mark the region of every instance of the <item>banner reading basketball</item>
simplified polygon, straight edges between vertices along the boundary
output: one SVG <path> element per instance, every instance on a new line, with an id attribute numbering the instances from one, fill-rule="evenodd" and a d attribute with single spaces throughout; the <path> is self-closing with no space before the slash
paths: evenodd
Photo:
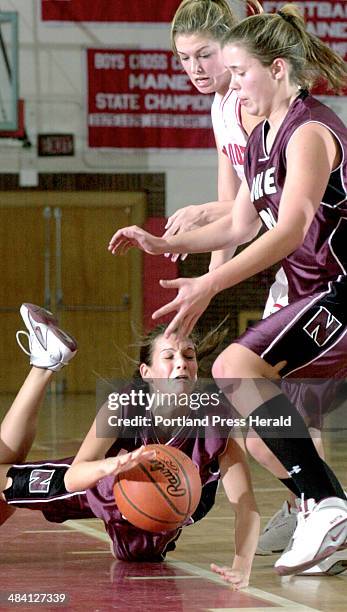
<path id="1" fill-rule="evenodd" d="M 182 70 L 180 63 L 170 51 L 162 50 L 87 49 L 88 88 L 88 147 L 144 149 L 149 148 L 214 148 L 214 144 L 211 126 L 210 111 L 212 97 L 197 93 L 186 74 Z"/>

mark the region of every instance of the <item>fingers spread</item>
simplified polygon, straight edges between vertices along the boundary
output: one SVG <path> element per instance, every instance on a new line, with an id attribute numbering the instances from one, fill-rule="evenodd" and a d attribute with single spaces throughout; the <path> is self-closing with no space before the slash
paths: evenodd
<path id="1" fill-rule="evenodd" d="M 175 298 L 175 299 L 162 307 L 156 311 L 152 314 L 152 319 L 156 320 L 157 319 L 167 314 L 176 310 L 177 310 L 177 298 Z"/>

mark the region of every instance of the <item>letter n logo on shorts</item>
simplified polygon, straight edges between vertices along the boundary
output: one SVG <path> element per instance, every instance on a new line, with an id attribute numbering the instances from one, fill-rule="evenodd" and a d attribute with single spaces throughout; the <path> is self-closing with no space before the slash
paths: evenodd
<path id="1" fill-rule="evenodd" d="M 339 330 L 342 325 L 340 321 L 329 312 L 326 308 L 321 306 L 319 310 L 308 323 L 304 326 L 304 330 L 314 341 L 320 347 L 327 343 L 334 334 Z"/>
<path id="2" fill-rule="evenodd" d="M 29 493 L 48 493 L 51 481 L 55 470 L 33 469 L 30 475 L 29 484 Z"/>

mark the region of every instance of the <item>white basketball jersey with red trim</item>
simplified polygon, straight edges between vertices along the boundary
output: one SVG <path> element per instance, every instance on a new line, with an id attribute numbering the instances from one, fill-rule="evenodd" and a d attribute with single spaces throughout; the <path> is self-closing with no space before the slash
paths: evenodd
<path id="1" fill-rule="evenodd" d="M 286 275 L 282 267 L 276 272 L 275 280 L 270 289 L 269 293 L 263 314 L 263 319 L 267 317 L 288 304 L 288 284 Z"/>
<path id="2" fill-rule="evenodd" d="M 216 92 L 211 109 L 211 115 L 213 127 L 219 145 L 224 153 L 229 159 L 241 181 L 244 179 L 244 155 L 247 139 L 247 135 L 242 127 L 241 106 L 236 93 L 234 90 L 229 90 L 224 97 Z M 271 287 L 264 311 L 263 318 L 264 318 L 275 312 L 280 308 L 288 304 L 288 289 L 287 280 L 283 269 L 281 268 L 276 275 L 275 281 Z"/>
<path id="3" fill-rule="evenodd" d="M 241 110 L 240 103 L 234 90 L 229 90 L 224 97 L 216 92 L 211 109 L 211 115 L 214 132 L 216 136 L 224 154 L 229 158 L 240 180 L 244 178 L 244 155 L 247 139 L 247 135 L 243 129 L 241 121 Z"/>

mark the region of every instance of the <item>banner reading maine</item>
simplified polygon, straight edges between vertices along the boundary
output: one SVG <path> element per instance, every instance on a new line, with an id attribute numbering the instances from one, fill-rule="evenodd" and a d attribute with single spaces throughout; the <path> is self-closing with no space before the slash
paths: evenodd
<path id="1" fill-rule="evenodd" d="M 176 10 L 181 0 L 67 0 L 42 0 L 41 11 L 43 21 L 70 22 L 78 22 L 82 21 L 91 22 L 123 22 L 158 23 L 162 22 L 167 23 L 171 21 Z"/>
<path id="2" fill-rule="evenodd" d="M 106 49 L 87 49 L 88 123 L 88 146 L 94 148 L 147 149 L 160 148 L 215 148 L 211 126 L 210 109 L 213 97 L 197 93 L 177 59 L 169 50 L 154 50 Z"/>

